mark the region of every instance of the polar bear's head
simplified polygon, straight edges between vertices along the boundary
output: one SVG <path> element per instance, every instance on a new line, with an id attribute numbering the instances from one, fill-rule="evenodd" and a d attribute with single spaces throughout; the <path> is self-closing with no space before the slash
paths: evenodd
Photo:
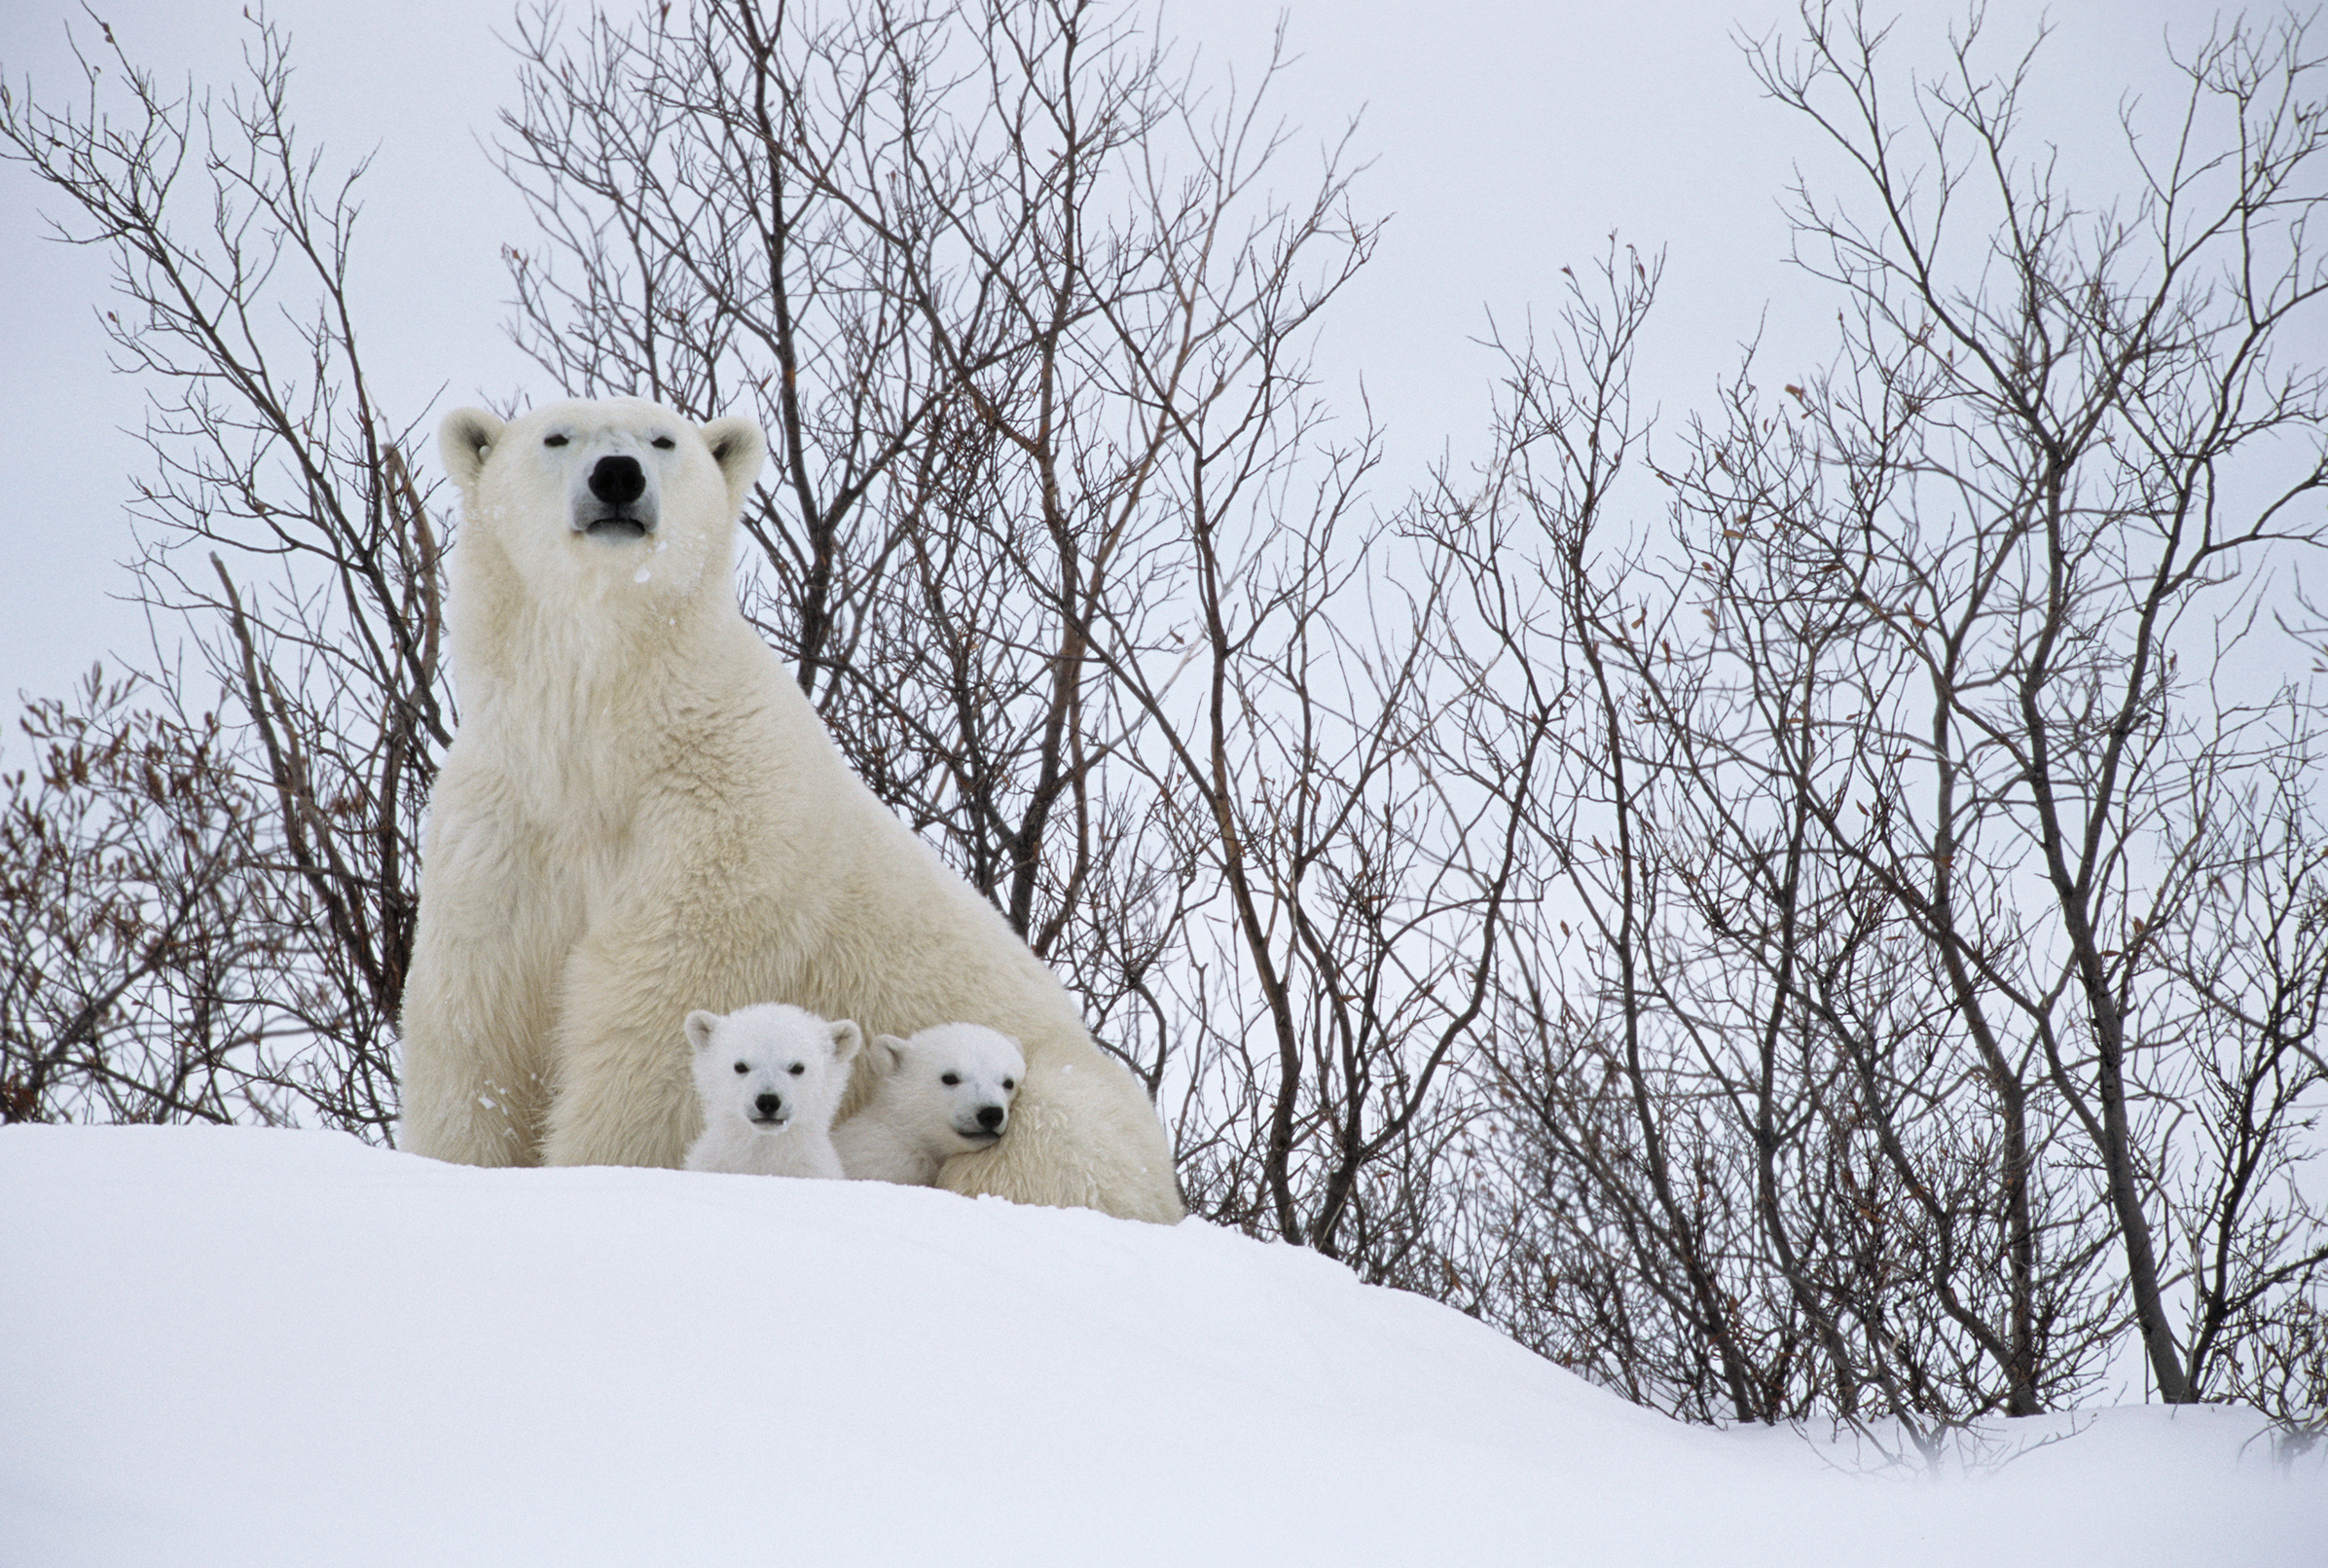
<path id="1" fill-rule="evenodd" d="M 778 1003 L 749 1005 L 725 1015 L 699 1009 L 686 1015 L 683 1029 L 694 1052 L 694 1076 L 707 1126 L 733 1117 L 759 1133 L 774 1134 L 805 1118 L 806 1124 L 828 1126 L 848 1082 L 851 1067 L 864 1040 L 858 1025 L 849 1020 L 829 1021 L 799 1007 Z"/>
<path id="2" fill-rule="evenodd" d="M 975 1024 L 952 1023 L 922 1030 L 909 1038 L 876 1035 L 866 1051 L 868 1065 L 877 1077 L 876 1102 L 882 1118 L 939 1146 L 948 1154 L 994 1145 L 1007 1129 L 1010 1105 L 1026 1072 L 1022 1048 L 1010 1037 Z"/>
<path id="3" fill-rule="evenodd" d="M 557 402 L 505 422 L 481 409 L 461 409 L 446 417 L 439 431 L 440 455 L 462 494 L 465 538 L 489 537 L 527 585 L 565 588 L 584 582 L 633 586 L 646 593 L 690 594 L 703 584 L 708 566 L 732 567 L 737 518 L 766 457 L 765 438 L 752 420 L 732 417 L 699 426 L 658 404 L 635 399 Z"/>

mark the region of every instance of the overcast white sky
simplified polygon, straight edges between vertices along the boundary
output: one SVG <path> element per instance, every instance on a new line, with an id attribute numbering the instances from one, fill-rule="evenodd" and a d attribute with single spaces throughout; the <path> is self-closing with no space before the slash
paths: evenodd
<path id="1" fill-rule="evenodd" d="M 1517 0 L 1295 0 L 1286 11 L 1298 61 L 1279 103 L 1291 121 L 1327 138 L 1363 111 L 1361 204 L 1393 219 L 1375 260 L 1326 325 L 1319 358 L 1331 396 L 1354 411 L 1360 380 L 1391 441 L 1376 496 L 1391 504 L 1449 442 L 1459 457 L 1477 448 L 1494 365 L 1473 344 L 1491 308 L 1508 322 L 1557 304 L 1558 267 L 1594 261 L 1612 231 L 1669 261 L 1642 376 L 1671 424 L 1728 372 L 1767 308 L 1764 375 L 1790 378 L 1818 354 L 1835 307 L 1790 267 L 1777 201 L 1797 163 L 1818 179 L 1831 168 L 1809 128 L 1760 97 L 1732 37 L 1799 26 L 1793 6 L 1769 0 L 1636 0 L 1631 5 L 1521 3 Z M 393 6 L 281 0 L 269 9 L 293 36 L 295 122 L 339 165 L 371 152 L 353 286 L 367 361 L 396 412 L 429 428 L 451 407 L 519 390 L 528 402 L 558 393 L 501 337 L 506 284 L 497 247 L 526 237 L 523 216 L 479 146 L 513 94 L 506 0 L 402 0 Z M 46 242 L 41 215 L 58 201 L 14 164 L 0 166 L 0 332 L 14 371 L 0 387 L 0 456 L 17 492 L 0 524 L 0 706 L 13 732 L 14 693 L 59 694 L 98 656 L 145 647 L 140 622 L 120 602 L 130 539 L 120 509 L 145 455 L 128 434 L 142 422 L 143 387 L 109 370 L 97 314 L 109 305 L 105 257 Z M 2042 9 L 2055 30 L 2039 62 L 2036 132 L 2060 144 L 2066 183 L 2092 197 L 2126 188 L 2116 108 L 2130 88 L 2163 104 L 2174 91 L 2162 42 L 2195 43 L 2213 12 L 2195 0 L 2064 0 Z M 135 57 L 201 84 L 230 78 L 248 31 L 242 0 L 98 0 L 96 8 Z M 0 65 L 12 90 L 55 96 L 75 82 L 64 30 L 96 31 L 77 6 L 9 0 L 0 22 Z M 1168 0 L 1165 32 L 1200 44 L 1205 59 L 1251 70 L 1264 57 L 1273 8 L 1231 0 Z M 1894 58 L 1937 67 L 1943 31 L 1960 6 L 1906 3 Z M 2039 7 L 1996 0 L 1988 27 L 2017 44 L 2034 32 Z"/>

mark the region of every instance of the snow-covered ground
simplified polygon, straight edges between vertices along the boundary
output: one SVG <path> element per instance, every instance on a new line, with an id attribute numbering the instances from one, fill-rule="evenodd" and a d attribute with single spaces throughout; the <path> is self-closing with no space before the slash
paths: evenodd
<path id="1" fill-rule="evenodd" d="M 491 1172 L 445 1166 L 325 1134 L 200 1128 L 0 1128 L 0 1559 L 13 1565 L 638 1564 L 762 1562 L 808 1565 L 1607 1564 L 2318 1564 L 2328 1561 L 2328 1473 L 2314 1454 L 2283 1467 L 2250 1413 L 2135 1407 L 2011 1426 L 1993 1446 L 2021 1456 L 1974 1476 L 1862 1474 L 1792 1434 L 1695 1430 L 1623 1404 L 1431 1301 L 1360 1285 L 1332 1262 L 1192 1222 L 1171 1229 L 881 1185 L 612 1169 Z"/>

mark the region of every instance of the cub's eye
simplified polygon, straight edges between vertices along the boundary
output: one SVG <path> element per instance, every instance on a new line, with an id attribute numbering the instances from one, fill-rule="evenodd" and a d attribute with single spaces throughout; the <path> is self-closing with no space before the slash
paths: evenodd
<path id="1" fill-rule="evenodd" d="M 962 1080 L 959 1074 L 949 1072 L 942 1076 L 941 1082 L 947 1086 L 958 1086 Z"/>
<path id="2" fill-rule="evenodd" d="M 1001 1081 L 1001 1087 L 1006 1091 L 1014 1091 L 1015 1087 L 1015 1081 L 1010 1078 L 1006 1078 Z"/>
<path id="3" fill-rule="evenodd" d="M 675 441 L 668 436 L 658 436 L 652 440 L 651 445 L 658 450 L 673 450 L 675 446 Z"/>
<path id="4" fill-rule="evenodd" d="M 739 1075 L 743 1075 L 748 1073 L 749 1069 L 747 1063 L 743 1061 L 739 1061 L 734 1064 L 734 1071 Z"/>
<path id="5" fill-rule="evenodd" d="M 805 1064 L 793 1063 L 788 1070 L 790 1075 L 796 1076 L 804 1075 L 805 1071 Z"/>
<path id="6" fill-rule="evenodd" d="M 550 448 L 562 448 L 568 445 L 568 438 L 562 434 L 554 434 L 545 438 L 543 445 Z"/>

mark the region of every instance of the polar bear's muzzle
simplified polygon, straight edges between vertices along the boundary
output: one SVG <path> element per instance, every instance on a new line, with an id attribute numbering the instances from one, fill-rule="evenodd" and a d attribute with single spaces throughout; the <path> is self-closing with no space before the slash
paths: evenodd
<path id="1" fill-rule="evenodd" d="M 571 525 L 575 532 L 617 540 L 642 538 L 655 530 L 658 511 L 655 496 L 650 492 L 644 471 L 636 456 L 612 455 L 600 457 L 588 472 L 588 500 L 578 498 Z"/>

